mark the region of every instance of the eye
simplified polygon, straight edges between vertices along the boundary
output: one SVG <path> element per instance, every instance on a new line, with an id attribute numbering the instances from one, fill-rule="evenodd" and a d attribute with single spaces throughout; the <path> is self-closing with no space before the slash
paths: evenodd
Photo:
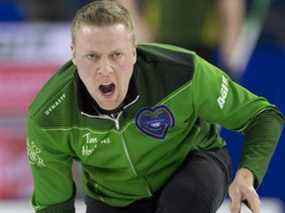
<path id="1" fill-rule="evenodd" d="M 86 55 L 86 58 L 90 60 L 95 61 L 99 59 L 99 56 L 95 54 L 90 54 Z"/>
<path id="2" fill-rule="evenodd" d="M 111 55 L 114 60 L 116 60 L 122 57 L 123 54 L 120 52 L 115 52 Z"/>

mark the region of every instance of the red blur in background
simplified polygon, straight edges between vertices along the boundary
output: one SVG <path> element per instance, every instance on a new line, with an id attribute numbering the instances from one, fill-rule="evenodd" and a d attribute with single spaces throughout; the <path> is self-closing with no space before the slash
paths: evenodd
<path id="1" fill-rule="evenodd" d="M 39 90 L 55 71 L 57 69 L 57 65 L 14 63 L 0 63 L 0 148 L 0 199 L 25 198 L 31 195 L 33 188 L 33 184 L 31 172 L 28 165 L 25 144 L 25 118 L 28 107 Z"/>

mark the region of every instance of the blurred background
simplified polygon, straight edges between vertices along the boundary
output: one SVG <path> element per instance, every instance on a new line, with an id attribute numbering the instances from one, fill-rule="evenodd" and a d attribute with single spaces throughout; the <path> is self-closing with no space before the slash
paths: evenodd
<path id="1" fill-rule="evenodd" d="M 145 42 L 154 41 L 178 45 L 193 50 L 222 69 L 236 81 L 258 95 L 266 97 L 269 101 L 278 106 L 281 111 L 285 113 L 285 0 L 279 0 L 135 0 L 120 0 L 124 5 L 130 9 L 136 23 L 138 42 Z M 17 212 L 32 212 L 29 201 L 33 188 L 33 183 L 26 157 L 25 142 L 25 118 L 27 108 L 39 90 L 60 65 L 70 59 L 70 24 L 76 10 L 90 0 L 0 0 L 0 212 L 8 213 Z M 284 206 L 285 202 L 285 137 L 284 132 L 264 180 L 258 191 L 262 198 L 262 212 L 279 213 L 285 212 Z M 233 161 L 233 171 L 237 169 L 242 147 L 242 135 L 222 129 L 222 134 L 227 142 Z M 84 206 L 80 200 L 77 204 L 78 212 L 83 212 Z M 227 212 L 227 200 L 218 213 Z"/>

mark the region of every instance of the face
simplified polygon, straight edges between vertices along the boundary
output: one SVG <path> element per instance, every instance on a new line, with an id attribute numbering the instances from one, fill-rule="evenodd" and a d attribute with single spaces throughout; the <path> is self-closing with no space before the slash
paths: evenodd
<path id="1" fill-rule="evenodd" d="M 100 107 L 106 110 L 112 110 L 117 108 L 123 101 L 127 93 L 130 79 L 132 75 L 135 62 L 136 62 L 136 49 L 133 40 L 133 35 L 122 23 L 109 26 L 100 26 L 83 25 L 77 30 L 73 46 L 71 47 L 73 55 L 73 62 L 77 67 L 78 73 L 81 80 L 82 80 L 90 94 L 93 97 Z"/>

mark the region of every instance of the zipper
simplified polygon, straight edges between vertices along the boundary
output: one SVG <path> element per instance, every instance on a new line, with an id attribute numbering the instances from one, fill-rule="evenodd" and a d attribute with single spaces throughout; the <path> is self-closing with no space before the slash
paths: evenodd
<path id="1" fill-rule="evenodd" d="M 135 169 L 129 154 L 127 148 L 125 140 L 122 134 L 120 133 L 119 133 L 121 137 L 122 141 L 125 154 L 127 158 L 132 171 L 135 176 L 139 176 L 138 175 Z"/>
<path id="2" fill-rule="evenodd" d="M 131 169 L 132 173 L 137 177 L 138 177 L 138 175 L 135 168 L 133 163 L 130 157 L 126 144 L 126 142 L 123 135 L 119 132 L 120 128 L 119 120 L 120 116 L 124 113 L 122 112 L 124 111 L 120 111 L 116 118 L 106 115 L 90 115 L 86 113 L 82 112 L 80 113 L 83 115 L 87 117 L 94 118 L 109 120 L 113 121 L 115 124 L 116 129 L 121 138 L 123 145 L 124 151 Z M 149 196 L 152 196 L 152 193 L 150 188 L 145 178 L 143 177 L 142 176 L 143 181 L 146 186 L 146 189 Z M 137 102 L 140 97 L 139 94 L 132 102 L 123 107 L 123 110 L 124 110 L 136 102 Z"/>
<path id="3" fill-rule="evenodd" d="M 120 117 L 123 113 L 123 111 L 120 111 L 116 118 L 111 116 L 112 117 L 106 116 L 109 117 L 115 124 L 116 131 L 117 129 L 119 132 L 120 127 L 120 125 L 119 121 Z"/>
<path id="4" fill-rule="evenodd" d="M 126 145 L 126 142 L 123 135 L 120 133 L 119 133 L 121 137 L 122 141 L 125 154 L 127 158 L 129 164 L 131 168 L 133 174 L 137 177 L 138 177 L 138 175 L 131 159 Z M 152 196 L 152 193 L 148 184 L 147 183 L 147 182 L 144 177 L 142 177 L 143 179 L 144 184 L 146 185 L 146 189 L 149 196 Z"/>

